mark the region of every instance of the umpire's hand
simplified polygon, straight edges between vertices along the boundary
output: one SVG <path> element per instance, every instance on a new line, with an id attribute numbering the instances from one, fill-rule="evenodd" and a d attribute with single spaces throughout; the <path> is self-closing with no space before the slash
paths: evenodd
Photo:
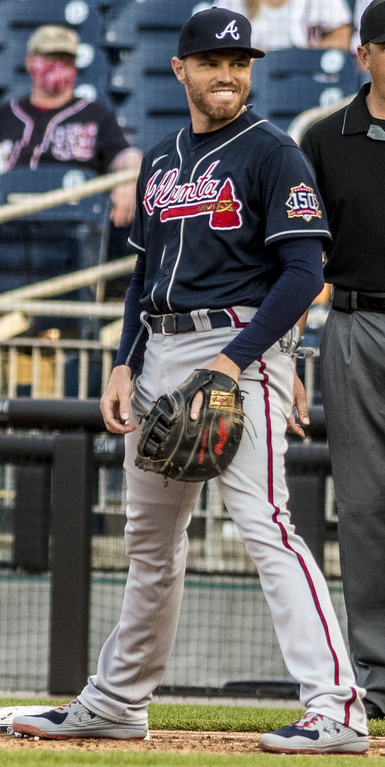
<path id="1" fill-rule="evenodd" d="M 100 402 L 100 407 L 106 427 L 111 433 L 126 434 L 134 431 L 136 427 L 132 424 L 127 423 L 130 413 L 129 400 L 132 392 L 131 371 L 129 367 L 125 365 L 119 365 L 113 369 L 110 378 Z"/>
<path id="2" fill-rule="evenodd" d="M 308 413 L 305 389 L 296 372 L 295 373 L 293 391 L 293 408 L 296 407 L 299 418 L 302 424 L 309 425 L 310 421 Z M 290 434 L 294 434 L 302 438 L 306 436 L 304 431 L 300 424 L 296 422 L 293 410 L 287 421 L 287 432 Z"/>

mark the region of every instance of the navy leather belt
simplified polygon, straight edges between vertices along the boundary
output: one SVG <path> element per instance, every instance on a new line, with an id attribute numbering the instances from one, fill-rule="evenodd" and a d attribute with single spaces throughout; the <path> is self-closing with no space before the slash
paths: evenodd
<path id="1" fill-rule="evenodd" d="M 181 333 L 193 332 L 197 329 L 193 317 L 189 314 L 177 313 L 169 314 L 155 316 L 149 316 L 147 320 L 151 327 L 153 333 L 161 333 L 164 335 L 171 335 Z M 213 311 L 207 313 L 207 319 L 212 330 L 213 329 L 223 327 L 229 327 L 233 324 L 231 318 L 227 312 L 223 311 Z"/>
<path id="2" fill-rule="evenodd" d="M 355 310 L 385 313 L 385 293 L 366 293 L 339 288 L 335 286 L 332 304 L 333 309 L 347 313 L 351 313 Z"/>

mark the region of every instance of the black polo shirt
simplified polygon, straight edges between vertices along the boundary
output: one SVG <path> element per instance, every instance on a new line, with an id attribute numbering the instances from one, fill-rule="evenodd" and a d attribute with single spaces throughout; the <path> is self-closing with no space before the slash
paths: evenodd
<path id="1" fill-rule="evenodd" d="M 64 105 L 56 109 L 42 110 L 33 105 L 28 98 L 13 101 L 0 107 L 0 173 L 6 172 L 17 166 L 28 166 L 35 170 L 40 164 L 55 163 L 64 163 L 94 170 L 98 174 L 107 172 L 111 162 L 118 154 L 128 148 L 129 144 L 116 120 L 115 116 L 100 103 L 74 97 Z"/>
<path id="2" fill-rule="evenodd" d="M 385 292 L 385 131 L 381 125 L 383 121 L 375 120 L 369 113 L 365 98 L 370 89 L 370 84 L 365 84 L 351 103 L 346 107 L 312 126 L 305 135 L 301 146 L 315 169 L 318 187 L 325 205 L 333 239 L 332 243 L 326 243 L 327 263 L 325 267 L 325 280 L 340 287 L 371 292 Z"/>

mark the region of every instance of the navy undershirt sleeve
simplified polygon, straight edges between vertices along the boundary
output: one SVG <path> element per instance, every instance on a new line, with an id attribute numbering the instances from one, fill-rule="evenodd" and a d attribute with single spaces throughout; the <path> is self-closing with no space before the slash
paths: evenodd
<path id="1" fill-rule="evenodd" d="M 125 300 L 124 319 L 122 334 L 118 350 L 114 364 L 114 367 L 125 364 L 130 366 L 132 373 L 135 373 L 141 366 L 148 334 L 147 330 L 140 320 L 141 307 L 140 304 L 140 299 L 143 292 L 145 271 L 145 257 L 144 253 L 139 253 L 137 257 L 135 268 L 130 280 Z"/>
<path id="2" fill-rule="evenodd" d="M 322 264 L 322 240 L 317 238 L 299 238 L 280 241 L 275 245 L 277 256 L 282 267 L 282 273 L 262 303 L 253 319 L 221 352 L 228 357 L 243 370 L 258 358 L 287 332 L 292 328 L 324 286 Z"/>
<path id="3" fill-rule="evenodd" d="M 281 241 L 274 246 L 282 269 L 282 273 L 259 308 L 253 320 L 221 351 L 243 370 L 260 356 L 295 324 L 321 290 L 323 286 L 322 256 L 323 242 L 317 238 L 299 238 Z M 126 296 L 123 330 L 114 366 L 128 364 L 134 374 L 141 366 L 148 334 L 146 329 L 140 321 L 140 298 L 143 292 L 145 268 L 145 254 L 139 254 Z"/>

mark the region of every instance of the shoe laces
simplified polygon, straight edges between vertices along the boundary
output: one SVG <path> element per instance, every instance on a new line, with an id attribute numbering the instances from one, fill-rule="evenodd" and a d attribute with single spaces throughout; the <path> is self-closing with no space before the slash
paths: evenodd
<path id="1" fill-rule="evenodd" d="M 324 716 L 317 714 L 306 713 L 298 720 L 291 723 L 299 728 L 308 729 L 312 729 L 324 721 Z"/>
<path id="2" fill-rule="evenodd" d="M 341 730 L 342 726 L 334 720 L 328 717 L 318 714 L 307 713 L 296 722 L 292 723 L 297 727 L 301 729 L 316 729 L 317 727 L 321 730 L 328 733 L 337 733 Z"/>
<path id="3" fill-rule="evenodd" d="M 62 711 L 66 708 L 72 708 L 70 707 L 76 704 L 78 704 L 81 702 L 77 699 L 75 699 L 73 700 L 67 704 L 63 705 L 65 706 L 60 706 L 55 709 L 55 710 Z"/>

